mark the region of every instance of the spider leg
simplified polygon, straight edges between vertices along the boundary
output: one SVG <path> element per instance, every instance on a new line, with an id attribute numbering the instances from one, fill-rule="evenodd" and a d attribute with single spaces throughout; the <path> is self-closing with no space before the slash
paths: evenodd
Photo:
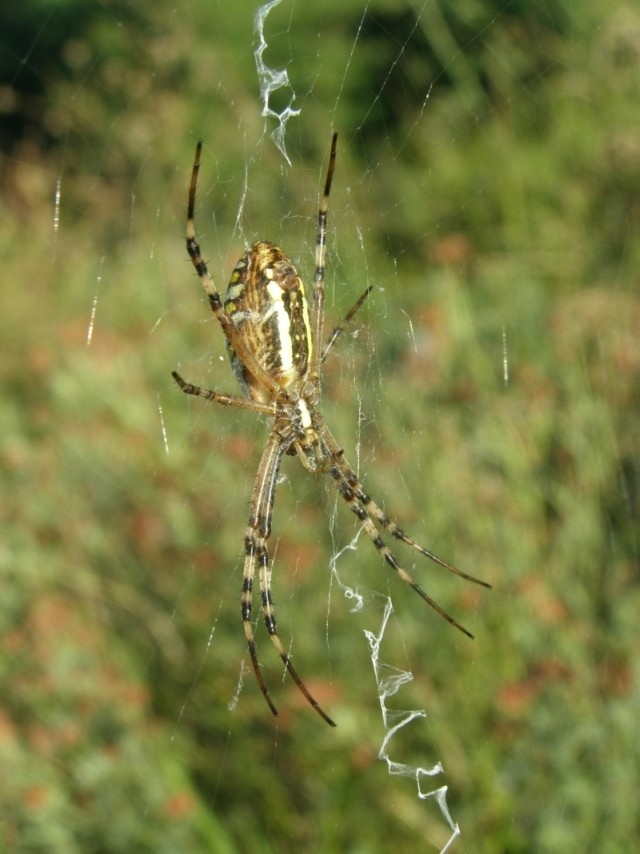
<path id="1" fill-rule="evenodd" d="M 392 536 L 453 573 L 468 581 L 490 589 L 492 585 L 483 580 L 464 572 L 436 555 L 436 554 L 425 548 L 404 533 L 394 521 L 386 515 L 364 490 L 355 473 L 349 470 L 345 472 L 345 479 L 354 493 L 358 501 L 368 514 L 376 519 L 383 528 L 389 532 Z"/>
<path id="2" fill-rule="evenodd" d="M 337 133 L 333 133 L 329 162 L 326 178 L 323 197 L 318 211 L 316 223 L 316 239 L 314 285 L 311 323 L 314 346 L 310 374 L 316 373 L 321 362 L 321 355 L 318 349 L 323 339 L 323 329 L 325 290 L 325 268 L 327 229 L 327 214 L 331 187 L 336 159 Z"/>
<path id="3" fill-rule="evenodd" d="M 251 501 L 251 512 L 245 536 L 245 557 L 241 609 L 245 635 L 256 679 L 268 705 L 274 715 L 278 716 L 278 711 L 270 696 L 260 668 L 256 652 L 252 620 L 252 593 L 256 567 L 258 565 L 262 608 L 265 625 L 272 641 L 289 674 L 307 701 L 328 724 L 335 727 L 335 723 L 324 711 L 305 686 L 294 667 L 278 635 L 270 588 L 271 570 L 267 543 L 271 533 L 271 524 L 277 477 L 286 446 L 277 436 L 271 436 L 261 459 Z"/>
<path id="4" fill-rule="evenodd" d="M 339 337 L 347 327 L 370 293 L 373 289 L 373 286 L 369 286 L 358 299 L 339 324 L 332 331 L 322 351 L 320 359 L 320 364 L 324 363 L 330 351 Z"/>
<path id="5" fill-rule="evenodd" d="M 422 554 L 429 559 L 464 579 L 489 589 L 493 586 L 490 583 L 464 572 L 417 543 L 414 539 L 405 534 L 395 521 L 389 517 L 369 495 L 364 489 L 357 476 L 340 451 L 334 438 L 329 434 L 326 438 L 329 447 L 344 479 L 353 492 L 360 505 L 364 508 L 369 516 L 375 517 L 378 523 L 395 538 Z"/>
<path id="6" fill-rule="evenodd" d="M 400 578 L 417 592 L 438 614 L 468 637 L 475 637 L 426 593 L 426 592 L 400 564 L 383 539 L 373 519 L 395 537 L 441 565 L 464 578 L 489 587 L 487 583 L 466 574 L 424 549 L 403 533 L 393 521 L 389 519 L 364 491 L 357 477 L 345 459 L 336 442 L 326 429 L 323 438 L 332 463 L 326 469 L 333 480 L 340 495 L 361 522 L 367 535 L 387 565 L 394 569 Z"/>
<path id="7" fill-rule="evenodd" d="M 201 159 L 203 140 L 199 139 L 197 143 L 189 188 L 186 233 L 186 246 L 188 254 L 197 273 L 209 302 L 210 308 L 218 321 L 226 338 L 242 363 L 253 376 L 258 379 L 262 385 L 276 395 L 280 388 L 275 379 L 261 366 L 254 352 L 245 342 L 231 318 L 224 309 L 220 294 L 202 256 L 195 232 L 195 207 L 197 183 Z"/>
<path id="8" fill-rule="evenodd" d="M 185 394 L 201 397 L 209 401 L 236 408 L 256 411 L 262 414 L 274 416 L 277 410 L 275 404 L 263 404 L 259 402 L 224 393 L 220 393 L 210 389 L 206 389 L 186 381 L 176 371 L 172 371 L 172 376 L 179 387 Z"/>

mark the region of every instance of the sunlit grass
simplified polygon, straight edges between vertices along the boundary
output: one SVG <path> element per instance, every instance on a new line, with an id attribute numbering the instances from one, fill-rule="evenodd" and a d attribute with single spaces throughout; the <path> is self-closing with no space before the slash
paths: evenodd
<path id="1" fill-rule="evenodd" d="M 549 33 L 544 68 L 531 77 L 494 69 L 495 90 L 462 93 L 444 76 L 420 122 L 396 115 L 387 138 L 409 142 L 387 150 L 374 123 L 357 134 L 358 101 L 342 133 L 332 201 L 328 280 L 328 326 L 342 315 L 367 283 L 376 289 L 326 370 L 326 415 L 369 490 L 412 536 L 448 560 L 495 585 L 491 592 L 476 589 L 396 546 L 395 551 L 432 595 L 477 636 L 470 642 L 434 614 L 386 568 L 365 537 L 338 561 L 339 576 L 366 596 L 366 612 L 357 616 L 330 575 L 329 560 L 358 530 L 328 483 L 314 480 L 294 459 L 286 459 L 275 512 L 273 589 L 282 635 L 302 675 L 339 723 L 335 733 L 321 727 L 283 675 L 266 633 L 258 626 L 259 656 L 282 718 L 275 724 L 244 661 L 242 689 L 232 710 L 245 654 L 240 614 L 241 553 L 250 489 L 266 425 L 249 413 L 230 413 L 179 394 L 169 371 L 226 391 L 235 390 L 222 339 L 183 248 L 186 185 L 195 136 L 206 135 L 197 227 L 220 289 L 247 238 L 282 241 L 308 279 L 313 265 L 313 220 L 329 136 L 325 114 L 310 107 L 292 140 L 293 169 L 287 172 L 265 138 L 256 154 L 259 123 L 237 117 L 257 105 L 230 43 L 218 54 L 214 11 L 188 33 L 158 13 L 141 49 L 126 49 L 73 91 L 56 82 L 47 106 L 65 114 L 75 132 L 47 151 L 27 146 L 6 164 L 0 235 L 4 299 L 0 462 L 3 481 L 0 748 L 3 764 L 3 844 L 10 850 L 84 851 L 413 850 L 418 839 L 442 846 L 448 837 L 436 810 L 423 809 L 411 781 L 391 778 L 375 756 L 384 735 L 363 629 L 378 630 L 383 594 L 392 594 L 395 610 L 383 648 L 384 660 L 415 675 L 396 705 L 428 709 L 429 719 L 397 741 L 398 753 L 424 766 L 443 760 L 453 811 L 469 851 L 627 850 L 637 829 L 637 504 L 639 330 L 637 196 L 637 58 L 624 36 L 638 16 L 625 5 L 599 27 Z M 520 56 L 516 30 L 492 28 Z M 61 221 L 56 225 L 51 192 L 61 178 Z M 92 37 L 108 52 L 109 28 Z M 45 112 L 53 129 L 61 114 Z"/>

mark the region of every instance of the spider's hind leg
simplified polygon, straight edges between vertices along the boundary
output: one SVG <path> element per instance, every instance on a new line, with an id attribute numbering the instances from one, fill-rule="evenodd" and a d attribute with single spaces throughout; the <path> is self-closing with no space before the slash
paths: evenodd
<path id="1" fill-rule="evenodd" d="M 384 541 L 375 523 L 374 519 L 393 536 L 435 562 L 467 580 L 489 587 L 489 584 L 459 570 L 422 547 L 404 533 L 393 520 L 389 518 L 364 490 L 358 478 L 347 462 L 332 437 L 325 434 L 325 440 L 332 460 L 327 470 L 333 480 L 340 495 L 361 522 L 366 533 L 386 564 L 392 568 L 404 582 L 414 589 L 438 614 L 468 637 L 473 638 L 472 634 L 431 598 L 426 592 L 400 564 Z"/>
<path id="2" fill-rule="evenodd" d="M 434 562 L 466 580 L 491 589 L 490 583 L 464 572 L 441 558 L 434 553 L 420 545 L 400 529 L 396 522 L 386 515 L 383 511 L 364 490 L 355 473 L 350 472 L 351 477 L 347 476 L 346 479 L 356 498 L 369 516 L 373 516 L 383 528 L 389 532 L 393 537 L 422 554 Z"/>
<path id="3" fill-rule="evenodd" d="M 335 722 L 327 715 L 305 686 L 294 667 L 277 632 L 276 619 L 272 604 L 270 560 L 267 543 L 271 533 L 271 524 L 277 477 L 286 447 L 274 433 L 266 445 L 258 470 L 251 502 L 251 513 L 245 536 L 245 556 L 241 605 L 243 626 L 256 679 L 268 705 L 274 715 L 278 717 L 278 711 L 271 698 L 261 671 L 255 646 L 252 618 L 252 595 L 255 573 L 258 566 L 262 610 L 266 629 L 287 671 L 304 697 L 320 716 L 331 726 L 336 726 Z"/>
<path id="4" fill-rule="evenodd" d="M 243 624 L 253 668 L 260 688 L 270 709 L 275 716 L 280 715 L 272 700 L 261 671 L 256 652 L 251 616 L 252 610 L 251 598 L 254 573 L 256 562 L 259 568 L 261 599 L 265 625 L 278 654 L 295 684 L 308 702 L 329 725 L 335 727 L 335 723 L 324 711 L 308 690 L 292 664 L 290 657 L 286 651 L 278 634 L 275 614 L 273 610 L 270 583 L 270 562 L 266 540 L 263 536 L 257 536 L 250 525 L 245 540 L 246 552 L 242 599 L 242 612 Z"/>

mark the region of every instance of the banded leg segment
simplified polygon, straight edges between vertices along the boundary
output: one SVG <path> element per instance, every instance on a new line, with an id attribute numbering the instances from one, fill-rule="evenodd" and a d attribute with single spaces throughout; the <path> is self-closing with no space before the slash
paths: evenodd
<path id="1" fill-rule="evenodd" d="M 337 133 L 333 133 L 329 162 L 325 183 L 324 192 L 317 216 L 316 227 L 316 238 L 314 284 L 311 325 L 312 327 L 313 345 L 312 364 L 310 373 L 315 375 L 321 362 L 320 348 L 322 347 L 325 292 L 325 267 L 327 232 L 327 218 L 329 199 L 335 166 L 336 157 Z"/>
<path id="2" fill-rule="evenodd" d="M 320 359 L 320 364 L 324 363 L 330 351 L 341 334 L 342 334 L 367 298 L 369 294 L 373 289 L 373 286 L 369 286 L 358 299 L 342 320 L 332 331 L 322 351 Z"/>
<path id="3" fill-rule="evenodd" d="M 395 538 L 444 568 L 468 581 L 490 589 L 491 585 L 485 581 L 462 571 L 422 546 L 405 534 L 395 522 L 389 517 L 383 511 L 364 490 L 356 475 L 344 461 L 343 473 L 346 481 L 353 491 L 356 498 L 369 515 L 375 517 L 379 524 Z"/>
<path id="4" fill-rule="evenodd" d="M 271 533 L 271 523 L 277 477 L 286 446 L 281 443 L 277 436 L 271 436 L 262 457 L 255 483 L 251 503 L 251 513 L 245 537 L 245 557 L 241 607 L 244 631 L 256 679 L 268 705 L 274 715 L 278 716 L 278 711 L 272 700 L 261 671 L 256 651 L 252 620 L 252 594 L 255 575 L 258 566 L 262 610 L 266 628 L 278 654 L 295 684 L 308 702 L 329 725 L 336 726 L 335 722 L 327 715 L 306 687 L 294 667 L 277 632 L 277 624 L 271 597 L 271 569 L 267 543 Z"/>
<path id="5" fill-rule="evenodd" d="M 473 638 L 472 634 L 436 602 L 426 592 L 401 565 L 384 541 L 375 523 L 375 520 L 394 537 L 417 551 L 436 563 L 465 579 L 489 588 L 488 583 L 462 572 L 455 567 L 421 546 L 403 532 L 393 520 L 389 518 L 364 490 L 357 476 L 344 457 L 335 440 L 326 429 L 324 437 L 327 455 L 330 462 L 327 470 L 333 480 L 340 495 L 361 522 L 366 533 L 385 563 L 393 569 L 403 581 L 415 590 L 438 614 L 468 637 Z"/>
<path id="6" fill-rule="evenodd" d="M 200 138 L 197 143 L 189 188 L 186 231 L 186 246 L 188 254 L 197 273 L 208 299 L 211 310 L 218 321 L 226 338 L 244 366 L 260 383 L 265 389 L 270 390 L 275 398 L 281 388 L 274 378 L 261 366 L 252 349 L 246 344 L 229 315 L 225 312 L 219 292 L 203 258 L 195 234 L 195 207 L 197 184 L 203 142 Z"/>
<path id="7" fill-rule="evenodd" d="M 185 394 L 202 397 L 206 400 L 235 408 L 252 410 L 266 415 L 275 416 L 278 408 L 273 404 L 263 404 L 259 402 L 229 394 L 217 392 L 213 390 L 200 387 L 185 380 L 176 371 L 172 371 L 172 377 L 180 388 Z"/>

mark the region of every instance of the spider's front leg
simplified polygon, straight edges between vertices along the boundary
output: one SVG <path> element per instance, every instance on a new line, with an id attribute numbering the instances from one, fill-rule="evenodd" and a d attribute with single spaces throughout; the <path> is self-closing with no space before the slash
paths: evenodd
<path id="1" fill-rule="evenodd" d="M 275 615 L 272 604 L 270 584 L 271 575 L 270 562 L 267 543 L 271 533 L 271 525 L 277 478 L 283 456 L 287 449 L 287 444 L 282 442 L 276 433 L 272 433 L 261 459 L 251 500 L 251 512 L 245 538 L 245 556 L 241 605 L 242 619 L 249 652 L 256 679 L 268 705 L 274 715 L 278 716 L 278 711 L 272 700 L 261 671 L 256 651 L 252 619 L 252 595 L 256 566 L 258 567 L 262 609 L 266 628 L 273 643 L 290 676 L 307 701 L 330 726 L 336 726 L 335 722 L 328 716 L 308 690 L 297 673 L 278 635 Z"/>
<path id="2" fill-rule="evenodd" d="M 195 208 L 197 185 L 201 159 L 203 139 L 197 141 L 189 189 L 187 211 L 186 236 L 186 248 L 207 297 L 211 310 L 218 321 L 227 340 L 242 363 L 263 385 L 275 395 L 279 389 L 277 382 L 263 368 L 259 362 L 253 349 L 247 344 L 224 307 L 221 296 L 209 271 L 196 238 L 195 221 Z M 180 384 L 176 374 L 174 378 Z M 196 393 L 189 390 L 187 393 Z"/>

